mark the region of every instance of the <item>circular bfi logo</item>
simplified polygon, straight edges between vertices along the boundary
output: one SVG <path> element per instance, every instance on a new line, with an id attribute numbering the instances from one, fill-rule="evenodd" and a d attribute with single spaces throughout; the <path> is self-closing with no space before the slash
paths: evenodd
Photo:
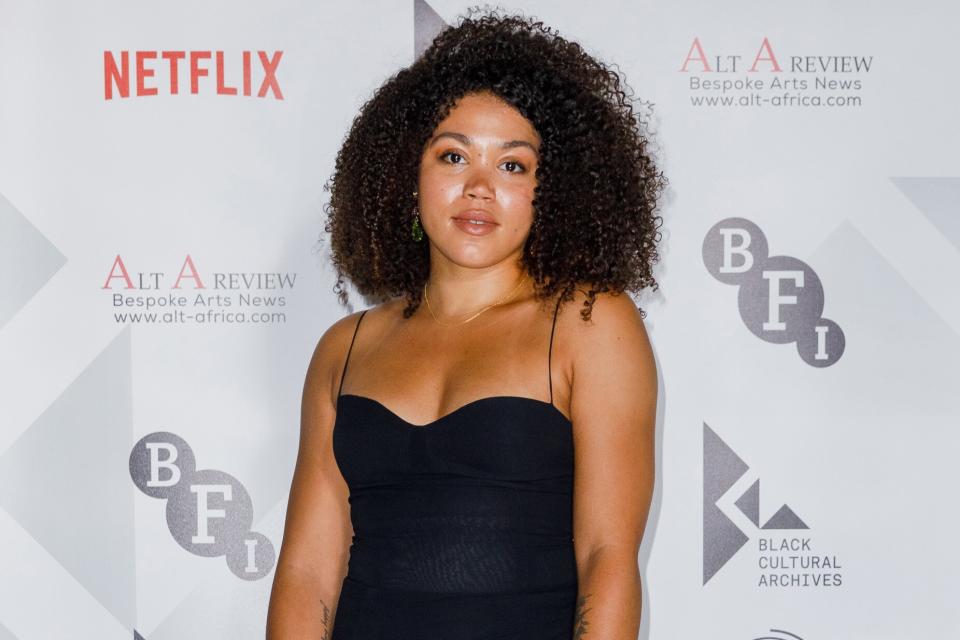
<path id="1" fill-rule="evenodd" d="M 794 343 L 802 360 L 815 368 L 833 365 L 842 355 L 845 347 L 845 336 L 838 323 L 823 317 L 824 291 L 820 280 L 811 267 L 799 259 L 784 255 L 770 256 L 766 237 L 756 224 L 744 218 L 728 218 L 716 224 L 709 230 L 703 242 L 702 253 L 704 264 L 712 276 L 722 283 L 738 286 L 738 307 L 741 319 L 750 331 L 761 339 L 774 344 Z"/>
<path id="2" fill-rule="evenodd" d="M 269 539 L 262 534 L 251 531 L 253 516 L 252 501 L 247 491 L 236 478 L 224 472 L 210 469 L 197 470 L 194 454 L 186 441 L 173 433 L 155 432 L 144 437 L 134 446 L 129 459 L 129 470 L 134 483 L 145 495 L 166 500 L 166 522 L 171 534 L 180 546 L 196 555 L 208 557 L 225 556 L 228 567 L 238 577 L 245 580 L 256 580 L 268 574 L 275 562 L 275 550 Z"/>

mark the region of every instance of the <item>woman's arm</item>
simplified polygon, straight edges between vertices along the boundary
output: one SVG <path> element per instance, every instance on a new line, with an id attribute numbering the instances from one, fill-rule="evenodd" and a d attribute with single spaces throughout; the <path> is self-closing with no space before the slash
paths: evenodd
<path id="1" fill-rule="evenodd" d="M 334 378 L 339 376 L 356 318 L 354 314 L 335 323 L 318 342 L 307 371 L 302 398 L 299 450 L 289 495 L 284 532 L 269 603 L 266 631 L 266 640 L 330 640 L 342 581 L 346 572 L 353 533 L 348 502 L 349 491 L 333 456 L 332 433 L 335 416 L 335 393 Z"/>
<path id="2" fill-rule="evenodd" d="M 654 356 L 640 313 L 627 293 L 617 295 L 599 294 L 594 304 L 591 322 L 583 322 L 577 314 L 569 314 L 564 326 L 571 355 L 571 417 L 574 427 L 575 472 L 574 483 L 574 538 L 579 590 L 573 637 L 577 640 L 636 640 L 640 625 L 642 590 L 637 560 L 651 501 L 655 475 L 655 430 L 657 391 L 657 374 Z"/>

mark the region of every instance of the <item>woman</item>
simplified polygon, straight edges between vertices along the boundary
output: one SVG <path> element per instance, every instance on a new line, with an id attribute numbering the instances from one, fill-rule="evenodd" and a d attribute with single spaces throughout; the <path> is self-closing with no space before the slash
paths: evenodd
<path id="1" fill-rule="evenodd" d="M 309 365 L 304 389 L 300 446 L 268 617 L 267 638 L 397 639 L 635 639 L 639 628 L 641 589 L 637 560 L 654 482 L 654 430 L 657 384 L 654 360 L 639 310 L 624 292 L 657 285 L 651 274 L 658 237 L 657 197 L 665 181 L 647 154 L 646 142 L 617 75 L 533 19 L 493 14 L 466 17 L 440 34 L 417 61 L 388 80 L 362 108 L 337 158 L 328 213 L 339 296 L 344 275 L 381 304 L 339 320 L 321 337 Z M 562 313 L 571 302 L 582 307 L 580 314 Z"/>

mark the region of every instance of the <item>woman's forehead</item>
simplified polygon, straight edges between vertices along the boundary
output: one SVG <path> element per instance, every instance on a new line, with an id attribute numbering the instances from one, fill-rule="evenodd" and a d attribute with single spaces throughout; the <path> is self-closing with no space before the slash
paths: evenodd
<path id="1" fill-rule="evenodd" d="M 451 108 L 446 117 L 437 127 L 431 140 L 444 136 L 454 138 L 466 145 L 475 143 L 490 144 L 498 146 L 504 144 L 514 146 L 521 142 L 534 147 L 539 144 L 539 136 L 533 124 L 514 107 L 499 97 L 486 94 L 470 94 L 462 98 Z"/>

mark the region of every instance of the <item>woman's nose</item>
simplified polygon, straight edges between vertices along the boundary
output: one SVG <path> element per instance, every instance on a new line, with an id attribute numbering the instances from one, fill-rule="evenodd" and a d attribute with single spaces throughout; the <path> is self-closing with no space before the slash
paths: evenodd
<path id="1" fill-rule="evenodd" d="M 470 172 L 464 185 L 464 195 L 468 197 L 478 198 L 489 198 L 493 196 L 494 190 L 491 180 L 491 170 L 481 165 L 475 165 L 470 168 Z"/>

